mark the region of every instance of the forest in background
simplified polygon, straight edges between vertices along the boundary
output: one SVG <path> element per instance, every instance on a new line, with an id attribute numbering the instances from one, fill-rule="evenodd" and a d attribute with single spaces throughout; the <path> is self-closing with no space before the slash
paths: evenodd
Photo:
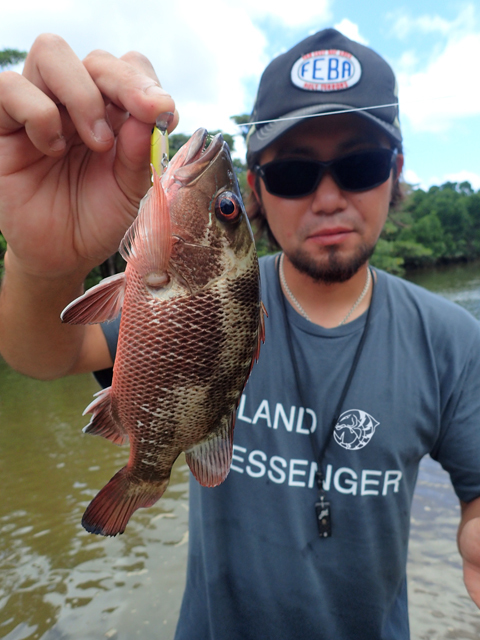
<path id="1" fill-rule="evenodd" d="M 447 182 L 439 186 L 431 186 L 428 191 L 403 183 L 404 200 L 396 209 L 389 212 L 388 218 L 371 260 L 372 265 L 401 276 L 410 270 L 443 264 L 480 259 L 480 190 L 475 192 L 469 182 Z M 123 269 L 125 265 L 118 252 L 93 271 L 88 278 L 87 287 Z M 0 72 L 25 59 L 27 52 L 4 48 L 0 53 Z M 247 195 L 246 164 L 238 159 L 234 159 L 234 165 L 244 200 Z M 169 135 L 170 157 L 190 138 L 184 134 Z M 246 136 L 248 128 L 240 125 L 249 121 L 250 115 L 244 114 L 232 117 L 242 135 Z M 3 259 L 7 244 L 0 230 L 0 278 L 3 274 Z M 269 252 L 268 242 L 263 237 L 257 240 L 258 254 L 263 255 Z M 224 137 L 233 153 L 235 149 L 235 137 L 224 133 Z"/>
<path id="2" fill-rule="evenodd" d="M 402 183 L 405 199 L 395 210 L 391 209 L 371 262 L 374 266 L 400 276 L 404 275 L 407 271 L 424 267 L 480 259 L 480 190 L 475 192 L 469 182 L 447 182 L 439 186 L 432 186 L 427 191 Z M 91 286 L 102 278 L 124 269 L 124 262 L 117 253 L 102 265 L 96 268 L 90 275 L 86 286 Z M 234 164 L 244 199 L 246 199 L 246 166 L 240 159 L 235 159 Z M 190 137 L 183 134 L 172 134 L 170 138 L 171 157 Z M 265 239 L 261 238 L 257 240 L 258 255 L 263 255 L 269 252 L 268 244 Z M 3 274 L 3 260 L 6 244 L 0 229 L 0 274 Z M 234 149 L 234 138 L 228 134 L 223 134 L 231 149 Z"/>

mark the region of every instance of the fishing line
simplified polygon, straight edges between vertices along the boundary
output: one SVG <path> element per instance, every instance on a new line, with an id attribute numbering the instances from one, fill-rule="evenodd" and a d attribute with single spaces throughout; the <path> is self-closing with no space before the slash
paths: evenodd
<path id="1" fill-rule="evenodd" d="M 392 107 L 399 107 L 399 102 L 398 102 L 375 105 L 364 107 L 344 109 L 326 112 L 300 115 L 277 118 L 259 121 L 254 121 L 245 123 L 235 124 L 235 126 L 239 128 L 243 127 L 284 121 L 297 120 L 330 115 L 363 111 L 368 111 L 376 109 Z M 409 101 L 414 102 L 427 103 L 436 100 L 455 98 L 452 94 L 448 96 L 439 96 L 425 100 L 422 99 Z"/>
<path id="2" fill-rule="evenodd" d="M 236 124 L 237 127 L 248 126 L 271 123 L 272 122 L 276 122 L 293 120 L 338 114 L 369 110 L 390 107 L 399 105 L 399 102 L 377 105 L 367 107 L 344 109 L 326 112 L 302 115 L 292 116 L 252 122 Z"/>

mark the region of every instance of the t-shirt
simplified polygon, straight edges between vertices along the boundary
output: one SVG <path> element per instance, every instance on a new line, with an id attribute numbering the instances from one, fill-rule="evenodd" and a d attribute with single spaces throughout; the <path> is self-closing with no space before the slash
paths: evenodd
<path id="1" fill-rule="evenodd" d="M 404 640 L 409 638 L 406 580 L 406 566 L 411 504 L 420 460 L 428 452 L 450 473 L 457 496 L 466 503 L 480 495 L 480 324 L 462 308 L 412 284 L 377 270 L 369 330 L 363 351 L 323 461 L 324 487 L 332 510 L 332 537 L 319 538 L 314 507 L 318 495 L 314 476 L 317 468 L 310 433 L 316 438 L 318 451 L 329 436 L 334 413 L 364 327 L 366 315 L 333 330 L 310 323 L 287 304 L 287 313 L 305 404 L 300 400 L 288 347 L 280 289 L 273 256 L 261 259 L 262 297 L 268 312 L 265 341 L 237 409 L 232 469 L 224 484 L 210 490 L 190 481 L 189 555 L 186 586 L 175 640 L 332 640 Z M 105 325 L 110 345 L 115 341 L 115 325 Z"/>

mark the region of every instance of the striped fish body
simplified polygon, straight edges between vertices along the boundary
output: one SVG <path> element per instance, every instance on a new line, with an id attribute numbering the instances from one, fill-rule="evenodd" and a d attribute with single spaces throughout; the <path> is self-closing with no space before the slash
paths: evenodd
<path id="1" fill-rule="evenodd" d="M 219 135 L 204 152 L 205 130 L 199 130 L 177 154 L 161 180 L 155 175 L 153 186 L 141 204 L 138 217 L 125 236 L 120 249 L 127 262 L 126 273 L 108 278 L 69 305 L 62 314 L 63 321 L 74 323 L 100 322 L 122 313 L 112 386 L 100 392 L 86 410 L 93 417 L 85 432 L 104 436 L 118 444 L 130 443 L 129 461 L 96 496 L 85 512 L 82 523 L 88 531 L 108 535 L 121 534 L 136 508 L 151 506 L 161 497 L 168 483 L 173 463 L 182 451 L 195 477 L 204 486 L 216 486 L 224 480 L 230 469 L 235 411 L 263 336 L 263 317 L 257 256 L 227 147 Z"/>

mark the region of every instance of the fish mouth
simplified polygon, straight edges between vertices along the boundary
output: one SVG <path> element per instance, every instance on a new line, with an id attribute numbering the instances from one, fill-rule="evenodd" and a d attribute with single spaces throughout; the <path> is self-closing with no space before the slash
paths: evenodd
<path id="1" fill-rule="evenodd" d="M 222 134 L 216 134 L 208 145 L 207 143 L 208 133 L 206 129 L 200 127 L 192 136 L 180 151 L 174 156 L 162 178 L 163 187 L 167 191 L 175 183 L 179 183 L 183 186 L 187 186 L 192 184 L 201 177 L 208 168 L 216 159 L 219 154 L 224 150 L 228 151 L 228 147 L 223 138 Z"/>

